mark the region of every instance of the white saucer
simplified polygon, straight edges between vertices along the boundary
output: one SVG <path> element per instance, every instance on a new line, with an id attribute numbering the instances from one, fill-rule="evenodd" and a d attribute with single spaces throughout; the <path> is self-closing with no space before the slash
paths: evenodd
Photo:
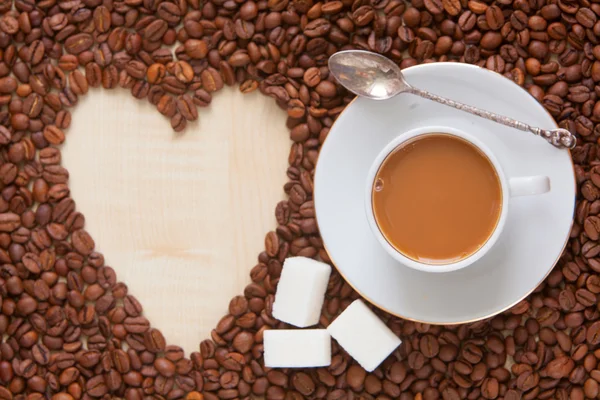
<path id="1" fill-rule="evenodd" d="M 400 317 L 423 322 L 441 324 L 465 323 L 486 318 L 510 308 L 532 292 L 546 277 L 558 260 L 567 242 L 572 222 L 575 200 L 575 179 L 570 153 L 553 147 L 542 139 L 409 94 L 404 94 L 386 101 L 374 101 L 358 98 L 347 107 L 334 124 L 321 150 L 315 175 L 315 207 L 321 235 L 331 260 L 348 283 L 367 300 L 383 310 Z M 438 274 L 418 271 L 400 264 L 389 256 L 376 240 L 368 226 L 364 204 L 365 181 L 372 162 L 385 145 L 403 132 L 424 125 L 451 126 L 476 136 L 494 152 L 508 177 L 536 175 L 548 175 L 551 181 L 551 191 L 543 195 L 510 199 L 509 214 L 504 231 L 493 249 L 480 260 L 463 270 Z M 437 63 L 417 66 L 404 70 L 408 82 L 416 86 L 450 98 L 516 118 L 532 125 L 544 128 L 556 128 L 555 122 L 539 103 L 519 86 L 498 74 L 472 65 L 453 63 Z"/>

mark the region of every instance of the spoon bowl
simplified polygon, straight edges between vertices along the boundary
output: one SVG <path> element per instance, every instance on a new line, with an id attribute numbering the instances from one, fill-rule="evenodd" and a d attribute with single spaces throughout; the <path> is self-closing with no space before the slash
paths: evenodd
<path id="1" fill-rule="evenodd" d="M 339 83 L 354 94 L 376 100 L 386 100 L 410 89 L 410 85 L 406 82 L 398 65 L 388 58 L 376 53 L 358 50 L 347 50 L 338 52 L 332 55 L 328 61 L 329 69 Z"/>

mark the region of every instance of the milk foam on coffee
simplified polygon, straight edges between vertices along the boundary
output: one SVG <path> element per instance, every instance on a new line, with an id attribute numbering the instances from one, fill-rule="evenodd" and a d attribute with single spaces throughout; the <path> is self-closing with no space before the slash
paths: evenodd
<path id="1" fill-rule="evenodd" d="M 469 142 L 455 136 L 440 133 L 420 136 L 400 146 L 387 156 L 377 172 L 372 190 L 372 205 L 377 224 L 384 237 L 394 248 L 407 257 L 426 264 L 447 264 L 466 258 L 483 246 L 496 227 L 502 209 L 502 192 L 499 178 L 494 167 L 486 155 Z"/>

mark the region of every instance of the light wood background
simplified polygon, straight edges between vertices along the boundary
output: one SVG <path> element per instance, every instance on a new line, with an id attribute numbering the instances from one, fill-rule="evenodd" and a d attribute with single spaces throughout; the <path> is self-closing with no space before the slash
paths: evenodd
<path id="1" fill-rule="evenodd" d="M 256 92 L 244 96 L 235 89 L 226 88 L 216 95 L 210 107 L 199 109 L 199 121 L 190 124 L 182 134 L 173 133 L 168 119 L 159 114 L 148 102 L 135 100 L 127 91 L 117 89 L 112 91 L 94 90 L 82 99 L 74 111 L 72 121 L 63 150 L 63 164 L 69 171 L 72 196 L 86 220 L 86 228 L 96 241 L 96 249 L 103 253 L 107 264 L 115 268 L 119 280 L 128 284 L 129 292 L 140 300 L 151 323 L 162 331 L 169 343 L 182 346 L 187 354 L 198 349 L 199 344 L 227 311 L 229 300 L 242 292 L 249 280 L 249 272 L 263 248 L 265 234 L 276 227 L 274 209 L 278 201 L 284 197 L 283 187 L 290 144 L 289 133 L 285 125 L 285 115 L 272 100 Z"/>

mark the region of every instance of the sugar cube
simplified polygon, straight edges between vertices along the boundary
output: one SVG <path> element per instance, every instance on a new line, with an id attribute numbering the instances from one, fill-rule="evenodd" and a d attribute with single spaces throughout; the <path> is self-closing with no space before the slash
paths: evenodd
<path id="1" fill-rule="evenodd" d="M 330 334 L 346 351 L 353 358 L 367 371 L 371 372 L 393 352 L 395 348 L 401 344 L 401 340 L 360 300 L 355 300 L 329 325 L 327 329 Z"/>
<path id="2" fill-rule="evenodd" d="M 304 328 L 318 323 L 331 271 L 331 267 L 327 264 L 304 257 L 290 257 L 285 260 L 273 304 L 272 315 L 279 320 L 298 327 Z"/>
<path id="3" fill-rule="evenodd" d="M 282 368 L 286 367 L 291 368 L 316 367 L 327 366 L 331 364 L 331 338 L 326 329 L 304 329 L 302 330 L 265 330 L 263 338 L 265 366 L 273 368 L 278 367 Z"/>

